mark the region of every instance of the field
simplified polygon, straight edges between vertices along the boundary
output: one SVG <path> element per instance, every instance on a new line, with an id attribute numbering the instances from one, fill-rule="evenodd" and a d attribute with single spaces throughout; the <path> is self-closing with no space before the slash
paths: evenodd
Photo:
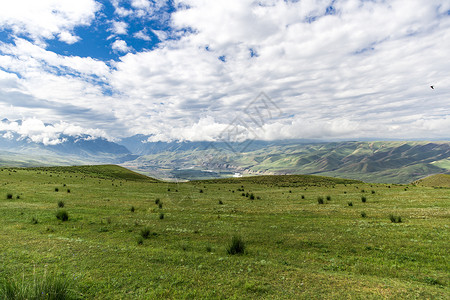
<path id="1" fill-rule="evenodd" d="M 450 189 L 410 185 L 369 184 L 356 181 L 310 176 L 270 176 L 176 183 L 170 183 L 149 179 L 115 166 L 0 169 L 0 291 L 13 282 L 23 286 L 47 278 L 66 280 L 73 298 L 122 299 L 150 299 L 154 298 L 193 299 L 211 298 L 252 299 L 268 298 L 285 299 L 383 299 L 448 299 L 450 279 L 449 231 L 450 221 Z M 228 253 L 232 236 L 239 236 L 246 245 L 244 253 L 232 255 Z M 67 212 L 68 220 L 62 221 L 62 211 Z"/>

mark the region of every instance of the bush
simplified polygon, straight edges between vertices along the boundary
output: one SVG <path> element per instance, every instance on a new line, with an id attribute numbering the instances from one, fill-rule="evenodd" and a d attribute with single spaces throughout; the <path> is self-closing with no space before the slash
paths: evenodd
<path id="1" fill-rule="evenodd" d="M 66 205 L 65 204 L 63 201 L 59 201 L 58 203 L 58 207 L 61 208 L 62 208 Z"/>
<path id="2" fill-rule="evenodd" d="M 130 209 L 131 212 L 135 212 L 135 207 L 133 205 Z"/>
<path id="3" fill-rule="evenodd" d="M 364 196 L 363 197 L 362 195 L 361 200 L 364 204 L 367 200 L 368 199 Z"/>
<path id="4" fill-rule="evenodd" d="M 67 189 L 67 193 L 70 193 L 72 191 L 69 189 Z"/>
<path id="5" fill-rule="evenodd" d="M 301 195 L 301 199 L 305 199 L 305 196 L 303 195 Z"/>
<path id="6" fill-rule="evenodd" d="M 318 204 L 324 204 L 324 200 L 322 196 L 321 198 L 320 196 L 317 198 Z"/>
<path id="7" fill-rule="evenodd" d="M 163 203 L 161 202 L 160 201 L 158 205 L 159 209 L 162 209 L 163 207 Z"/>
<path id="8" fill-rule="evenodd" d="M 158 198 L 155 199 L 155 204 L 159 205 L 158 204 L 160 203 L 160 199 Z"/>
<path id="9" fill-rule="evenodd" d="M 331 196 L 327 195 L 329 196 L 326 196 L 326 200 L 329 201 L 331 200 Z"/>
<path id="10" fill-rule="evenodd" d="M 164 215 L 165 214 L 161 213 L 160 212 L 159 219 L 164 219 Z"/>
<path id="11" fill-rule="evenodd" d="M 142 245 L 144 241 L 144 238 L 141 236 L 140 235 L 137 239 L 137 243 L 138 245 Z"/>
<path id="12" fill-rule="evenodd" d="M 35 217 L 33 217 L 31 221 L 32 224 L 38 224 L 38 219 Z"/>
<path id="13" fill-rule="evenodd" d="M 400 216 L 396 216 L 392 214 L 388 216 L 390 217 L 388 218 L 392 221 L 390 222 L 397 223 L 401 223 L 402 221 L 401 217 Z"/>
<path id="14" fill-rule="evenodd" d="M 68 211 L 63 210 L 58 210 L 56 214 L 56 218 L 64 222 L 65 220 L 66 222 L 69 218 L 69 216 L 67 212 Z"/>
<path id="15" fill-rule="evenodd" d="M 240 236 L 233 236 L 231 242 L 228 247 L 227 249 L 227 253 L 232 255 L 239 254 L 243 254 L 245 251 L 246 246 L 244 241 L 243 240 Z"/>
<path id="16" fill-rule="evenodd" d="M 12 199 L 13 197 L 14 196 L 10 193 L 8 193 L 6 197 L 8 199 Z"/>
<path id="17" fill-rule="evenodd" d="M 353 206 L 353 203 L 352 202 L 348 202 L 348 206 Z"/>
<path id="18" fill-rule="evenodd" d="M 374 194 L 376 193 L 375 190 L 372 190 L 371 193 Z"/>
<path id="19" fill-rule="evenodd" d="M 199 193 L 203 193 L 203 190 L 201 189 L 200 188 Z"/>
<path id="20" fill-rule="evenodd" d="M 54 192 L 58 192 L 59 190 L 60 189 L 56 187 L 54 190 L 56 191 Z"/>
<path id="21" fill-rule="evenodd" d="M 367 214 L 363 211 L 362 213 L 361 211 L 361 216 L 362 218 L 366 218 L 367 216 Z"/>
<path id="22" fill-rule="evenodd" d="M 218 203 L 220 204 L 218 205 L 223 205 L 223 201 L 221 200 L 220 199 Z"/>
<path id="23" fill-rule="evenodd" d="M 255 198 L 254 194 L 252 192 L 249 197 L 251 199 L 249 200 L 254 200 Z"/>
<path id="24" fill-rule="evenodd" d="M 212 247 L 208 245 L 207 247 L 206 245 L 206 251 L 210 253 L 211 251 L 212 253 Z"/>

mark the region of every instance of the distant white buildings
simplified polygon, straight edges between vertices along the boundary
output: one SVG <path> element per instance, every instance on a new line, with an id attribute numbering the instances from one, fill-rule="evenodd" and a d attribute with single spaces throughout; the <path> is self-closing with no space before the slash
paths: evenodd
<path id="1" fill-rule="evenodd" d="M 236 173 L 232 176 L 237 178 L 239 177 L 243 177 L 242 176 L 240 173 Z"/>

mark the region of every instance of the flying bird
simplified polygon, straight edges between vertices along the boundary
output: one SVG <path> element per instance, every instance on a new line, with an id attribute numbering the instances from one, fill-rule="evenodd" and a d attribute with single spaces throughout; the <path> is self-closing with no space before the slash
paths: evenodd
<path id="1" fill-rule="evenodd" d="M 430 88 L 434 90 L 434 86 L 432 86 L 434 85 L 430 86 Z"/>

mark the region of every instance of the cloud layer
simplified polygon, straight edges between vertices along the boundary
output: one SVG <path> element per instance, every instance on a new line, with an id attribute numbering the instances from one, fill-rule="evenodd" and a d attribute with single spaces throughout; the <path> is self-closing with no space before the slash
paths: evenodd
<path id="1" fill-rule="evenodd" d="M 239 138 L 277 139 L 306 138 L 332 139 L 385 138 L 450 138 L 450 61 L 447 53 L 450 48 L 450 2 L 442 0 L 415 0 L 371 1 L 349 0 L 325 1 L 180 0 L 174 1 L 172 10 L 166 1 L 113 1 L 113 20 L 106 29 L 115 36 L 110 49 L 120 57 L 111 61 L 102 61 L 89 57 L 80 57 L 47 49 L 46 41 L 56 39 L 68 44 L 83 44 L 83 36 L 77 36 L 76 28 L 93 26 L 107 4 L 93 1 L 31 1 L 27 7 L 22 1 L 15 1 L 27 9 L 20 11 L 19 4 L 9 4 L 0 13 L 0 28 L 9 32 L 9 39 L 0 43 L 0 108 L 3 116 L 12 119 L 29 119 L 94 129 L 100 134 L 110 137 L 122 137 L 139 133 L 153 135 L 151 140 L 219 140 L 231 131 L 239 132 Z M 149 50 L 136 51 L 132 40 L 159 41 Z M 270 97 L 269 107 L 251 102 L 263 91 Z M 157 19 L 161 22 L 138 30 L 131 22 Z M 30 16 L 29 7 L 41 12 L 42 17 Z M 160 24 L 167 24 L 166 30 L 159 28 Z"/>

